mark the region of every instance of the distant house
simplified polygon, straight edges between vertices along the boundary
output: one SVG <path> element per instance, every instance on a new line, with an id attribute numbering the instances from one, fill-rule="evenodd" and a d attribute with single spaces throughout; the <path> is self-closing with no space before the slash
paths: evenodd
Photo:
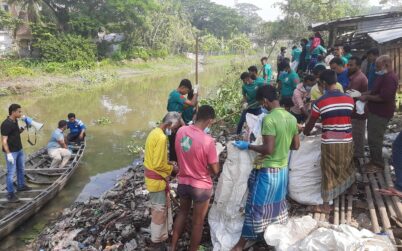
<path id="1" fill-rule="evenodd" d="M 325 31 L 329 32 L 328 44 L 330 48 L 335 45 L 349 45 L 355 50 L 357 54 L 362 55 L 369 49 L 375 47 L 379 49 L 381 54 L 389 54 L 393 60 L 394 71 L 398 74 L 400 81 L 400 90 L 402 90 L 402 11 L 394 11 L 396 12 L 391 12 L 344 18 L 323 23 L 318 23 L 310 25 L 310 29 L 314 31 Z"/>
<path id="2" fill-rule="evenodd" d="M 0 9 L 1 9 L 9 13 L 13 16 L 18 18 L 21 20 L 26 21 L 18 27 L 16 31 L 6 30 L 0 28 L 0 56 L 2 56 L 16 52 L 21 57 L 26 57 L 30 56 L 31 52 L 31 46 L 30 46 L 32 39 L 32 34 L 28 24 L 28 19 L 26 13 L 19 8 L 19 7 L 14 5 L 10 6 L 6 1 L 0 1 Z"/>

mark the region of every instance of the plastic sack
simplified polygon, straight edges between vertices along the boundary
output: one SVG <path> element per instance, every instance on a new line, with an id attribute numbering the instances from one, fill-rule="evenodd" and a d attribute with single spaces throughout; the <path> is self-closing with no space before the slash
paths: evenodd
<path id="1" fill-rule="evenodd" d="M 250 174 L 253 168 L 253 163 L 257 154 L 252 151 L 242 151 L 233 146 L 231 141 L 227 146 L 228 154 L 216 187 L 214 202 L 209 212 L 208 219 L 211 231 L 211 239 L 214 251 L 228 251 L 233 248 L 240 238 L 242 229 L 244 222 L 244 212 L 248 193 L 248 189 L 247 185 Z M 246 119 L 248 130 L 247 139 L 253 133 L 256 139 L 253 144 L 261 144 L 262 140 L 261 131 L 262 120 L 266 114 L 262 114 L 258 116 L 247 113 Z"/>
<path id="2" fill-rule="evenodd" d="M 291 151 L 289 163 L 289 184 L 288 188 L 290 197 L 298 203 L 308 205 L 318 205 L 324 203 L 321 194 L 321 185 L 322 175 L 320 162 L 321 158 L 321 135 L 316 136 L 301 136 L 301 142 L 299 150 L 295 151 Z"/>
<path id="3" fill-rule="evenodd" d="M 347 251 L 351 250 L 386 251 L 396 250 L 389 238 L 386 236 L 377 235 L 368 230 L 364 229 L 360 231 L 353 227 L 344 224 L 339 226 L 335 226 L 328 223 L 319 223 L 310 216 L 305 216 L 301 218 L 293 218 L 285 225 L 276 224 L 268 226 L 265 232 L 264 237 L 268 245 L 274 246 L 277 251 L 333 251 L 331 250 Z"/>
<path id="4" fill-rule="evenodd" d="M 214 202 L 209 212 L 208 219 L 211 231 L 211 240 L 215 251 L 221 251 L 230 250 L 233 248 L 240 238 L 244 220 L 244 210 L 247 198 L 247 182 L 250 174 L 253 168 L 253 162 L 255 155 L 250 151 L 242 151 L 233 146 L 231 141 L 227 146 L 228 155 L 222 170 L 215 193 Z"/>

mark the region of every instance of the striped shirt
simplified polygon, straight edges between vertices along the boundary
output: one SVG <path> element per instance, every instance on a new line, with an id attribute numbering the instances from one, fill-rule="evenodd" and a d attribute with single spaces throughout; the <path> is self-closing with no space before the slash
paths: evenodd
<path id="1" fill-rule="evenodd" d="M 354 107 L 354 100 L 349 96 L 340 92 L 339 90 L 333 90 L 328 92 L 314 103 L 311 113 L 312 118 L 318 119 L 321 116 L 323 130 L 322 137 L 322 143 L 325 144 L 348 143 L 352 142 L 352 132 L 351 117 Z"/>

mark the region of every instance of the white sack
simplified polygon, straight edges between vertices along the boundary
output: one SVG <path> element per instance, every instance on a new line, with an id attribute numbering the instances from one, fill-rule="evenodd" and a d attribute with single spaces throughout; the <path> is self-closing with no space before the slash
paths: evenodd
<path id="1" fill-rule="evenodd" d="M 268 226 L 265 232 L 264 237 L 268 245 L 274 246 L 277 251 L 330 251 L 334 250 L 345 251 L 353 250 L 360 251 L 366 250 L 373 251 L 388 251 L 395 250 L 389 238 L 385 236 L 380 236 L 373 233 L 368 230 L 364 229 L 360 231 L 359 230 L 348 225 L 333 226 L 328 223 L 319 223 L 310 216 L 305 216 L 301 218 L 293 218 L 285 225 L 276 224 Z"/>
<path id="2" fill-rule="evenodd" d="M 321 157 L 321 135 L 313 136 L 305 136 L 301 135 L 301 142 L 299 150 L 295 151 L 291 151 L 289 165 L 289 184 L 288 188 L 290 197 L 298 203 L 308 205 L 318 205 L 323 203 L 323 200 L 321 196 L 321 185 L 322 175 L 320 163 Z"/>
<path id="3" fill-rule="evenodd" d="M 210 225 L 211 233 L 211 239 L 214 251 L 228 251 L 233 248 L 240 238 L 244 220 L 244 212 L 248 193 L 247 184 L 250 174 L 254 166 L 253 165 L 254 160 L 257 155 L 254 151 L 243 151 L 235 148 L 230 141 L 227 146 L 228 155 L 224 165 L 216 188 L 214 202 L 210 210 L 208 217 L 208 221 Z M 261 133 L 261 128 L 262 120 L 265 114 L 257 116 L 247 113 L 246 120 L 249 131 L 248 137 L 252 132 L 257 140 L 252 144 L 261 144 L 262 140 Z"/>

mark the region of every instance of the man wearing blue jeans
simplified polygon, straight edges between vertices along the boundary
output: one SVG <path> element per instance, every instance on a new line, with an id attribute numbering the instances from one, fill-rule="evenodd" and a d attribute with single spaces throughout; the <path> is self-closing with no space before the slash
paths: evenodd
<path id="1" fill-rule="evenodd" d="M 237 133 L 239 136 L 242 132 L 243 126 L 246 120 L 246 113 L 250 113 L 257 116 L 261 114 L 262 112 L 261 107 L 257 101 L 256 100 L 256 94 L 257 90 L 259 87 L 264 85 L 264 82 L 258 82 L 253 80 L 249 72 L 243 72 L 240 77 L 243 82 L 242 91 L 244 99 L 243 100 L 243 109 L 244 109 L 241 115 L 241 117 L 237 127 Z"/>
<path id="2" fill-rule="evenodd" d="M 27 191 L 32 189 L 25 184 L 24 175 L 25 162 L 20 135 L 24 129 L 19 128 L 17 119 L 22 117 L 21 105 L 16 104 L 12 104 L 9 108 L 9 116 L 5 119 L 1 125 L 2 145 L 2 149 L 5 154 L 7 170 L 7 198 L 9 202 L 14 203 L 20 202 L 19 200 L 15 195 L 13 181 L 15 172 L 17 172 L 17 191 Z"/>

